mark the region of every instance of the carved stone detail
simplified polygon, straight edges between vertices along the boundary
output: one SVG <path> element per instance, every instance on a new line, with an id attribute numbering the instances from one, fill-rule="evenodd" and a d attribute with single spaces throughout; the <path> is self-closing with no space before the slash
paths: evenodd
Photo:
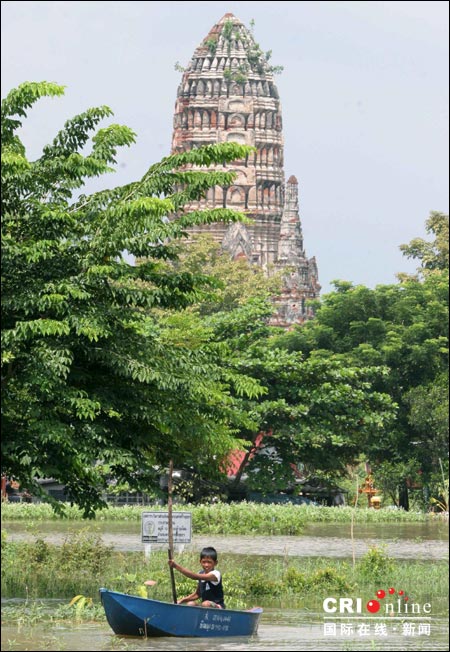
<path id="1" fill-rule="evenodd" d="M 251 33 L 234 15 L 228 13 L 216 24 L 195 51 L 184 73 L 179 87 L 175 108 L 172 152 L 181 152 L 205 144 L 232 141 L 253 146 L 256 151 L 244 160 L 234 162 L 231 167 L 238 175 L 233 186 L 213 189 L 199 205 L 209 208 L 227 206 L 244 211 L 254 222 L 250 225 L 234 224 L 230 226 L 220 224 L 195 228 L 194 232 L 208 230 L 230 253 L 233 258 L 244 256 L 251 262 L 262 266 L 268 274 L 275 270 L 283 270 L 285 281 L 281 295 L 273 301 L 278 311 L 271 322 L 288 327 L 311 317 L 312 311 L 306 308 L 306 299 L 318 298 L 320 291 L 316 260 L 307 258 L 304 248 L 298 201 L 298 182 L 291 176 L 286 185 L 283 164 L 283 144 L 281 105 L 270 66 Z"/>

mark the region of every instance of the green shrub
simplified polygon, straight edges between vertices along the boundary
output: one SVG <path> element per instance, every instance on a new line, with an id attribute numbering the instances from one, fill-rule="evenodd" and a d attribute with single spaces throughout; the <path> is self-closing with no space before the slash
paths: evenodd
<path id="1" fill-rule="evenodd" d="M 340 592 L 342 593 L 351 591 L 353 587 L 347 580 L 344 575 L 338 573 L 337 570 L 331 567 L 329 567 L 316 571 L 309 579 L 308 583 L 309 585 L 308 589 L 328 589 Z"/>
<path id="2" fill-rule="evenodd" d="M 247 586 L 250 593 L 255 596 L 279 596 L 282 592 L 282 583 L 280 582 L 269 579 L 265 573 L 256 573 L 250 577 L 250 578 L 247 582 Z"/>
<path id="3" fill-rule="evenodd" d="M 90 574 L 97 575 L 107 566 L 113 550 L 112 546 L 107 546 L 102 542 L 101 535 L 97 533 L 91 533 L 85 530 L 83 530 L 66 539 L 60 549 L 60 571 L 69 573 L 78 569 L 83 566 Z"/>
<path id="4" fill-rule="evenodd" d="M 299 571 L 293 567 L 289 567 L 284 575 L 284 581 L 287 587 L 291 589 L 295 592 L 302 593 L 305 589 L 308 583 L 307 579 L 305 574 Z"/>
<path id="5" fill-rule="evenodd" d="M 368 580 L 380 582 L 385 579 L 388 580 L 393 574 L 396 566 L 396 562 L 388 556 L 383 546 L 372 546 L 357 565 L 357 569 L 362 577 Z"/>

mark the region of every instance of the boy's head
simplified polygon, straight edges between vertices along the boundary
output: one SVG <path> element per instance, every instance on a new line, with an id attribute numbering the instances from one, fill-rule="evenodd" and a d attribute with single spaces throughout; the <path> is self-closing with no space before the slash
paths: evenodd
<path id="1" fill-rule="evenodd" d="M 216 563 L 217 561 L 217 552 L 215 548 L 213 547 L 206 547 L 201 550 L 200 555 L 200 561 L 205 558 L 208 557 Z"/>

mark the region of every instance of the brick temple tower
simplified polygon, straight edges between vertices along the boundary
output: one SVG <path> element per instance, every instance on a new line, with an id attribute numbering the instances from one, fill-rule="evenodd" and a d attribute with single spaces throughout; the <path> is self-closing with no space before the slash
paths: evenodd
<path id="1" fill-rule="evenodd" d="M 279 270 L 286 271 L 282 294 L 274 302 L 278 310 L 272 323 L 287 326 L 301 322 L 312 315 L 305 305 L 306 299 L 319 297 L 320 288 L 315 258 L 307 259 L 304 248 L 298 202 L 298 182 L 292 175 L 285 185 L 281 107 L 278 92 L 273 80 L 273 73 L 266 56 L 254 39 L 250 31 L 232 14 L 225 14 L 196 49 L 184 73 L 179 87 L 175 109 L 172 152 L 176 153 L 206 144 L 230 141 L 254 146 L 258 152 L 229 166 L 238 174 L 233 185 L 229 187 L 215 187 L 199 205 L 211 208 L 225 206 L 246 212 L 254 221 L 253 225 L 233 224 L 217 224 L 199 228 L 192 231 L 209 231 L 230 253 L 233 258 L 244 257 L 250 262 L 263 267 L 269 274 Z"/>

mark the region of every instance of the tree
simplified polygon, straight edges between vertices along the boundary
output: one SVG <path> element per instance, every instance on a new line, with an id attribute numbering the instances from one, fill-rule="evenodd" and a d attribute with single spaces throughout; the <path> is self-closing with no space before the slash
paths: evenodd
<path id="1" fill-rule="evenodd" d="M 415 238 L 408 244 L 401 245 L 400 248 L 406 257 L 420 260 L 421 265 L 420 270 L 423 274 L 433 270 L 449 270 L 449 216 L 439 212 L 432 211 L 426 222 L 426 231 L 436 237 L 431 243 L 420 238 Z"/>
<path id="2" fill-rule="evenodd" d="M 190 309 L 202 315 L 206 315 L 235 309 L 252 299 L 268 300 L 281 290 L 281 274 L 266 275 L 261 267 L 250 263 L 246 259 L 240 258 L 232 260 L 228 252 L 208 233 L 198 234 L 187 242 L 180 242 L 178 246 L 178 256 L 176 260 L 168 262 L 177 270 L 197 275 L 202 273 L 207 274 L 213 284 L 210 296 L 203 295 L 199 302 L 195 303 Z"/>
<path id="3" fill-rule="evenodd" d="M 252 399 L 235 393 L 234 398 L 244 412 L 251 416 L 253 427 L 240 429 L 240 438 L 246 440 L 248 452 L 236 477 L 236 485 L 245 463 L 249 487 L 270 492 L 277 488 L 286 488 L 293 480 L 292 463 L 299 463 L 303 470 L 333 476 L 345 474 L 347 464 L 353 463 L 370 437 L 381 437 L 393 421 L 395 406 L 388 396 L 373 389 L 386 369 L 368 364 L 362 367 L 349 360 L 344 361 L 335 356 L 318 355 L 305 360 L 302 355 L 278 346 L 275 334 L 285 331 L 268 326 L 268 320 L 273 311 L 269 298 L 279 289 L 279 279 L 265 277 L 260 269 L 241 259 L 233 260 L 208 234 L 186 244 L 181 243 L 179 259 L 171 263 L 177 270 L 198 273 L 203 270 L 218 283 L 206 302 L 204 297 L 188 309 L 203 317 L 203 322 L 212 333 L 211 345 L 233 374 L 246 373 L 257 379 L 267 392 Z M 249 454 L 262 432 L 266 434 L 258 449 L 264 453 L 253 457 Z"/>
<path id="4" fill-rule="evenodd" d="M 335 478 L 346 474 L 347 466 L 353 464 L 372 437 L 381 438 L 393 424 L 396 407 L 389 396 L 375 389 L 379 379 L 387 371 L 377 367 L 352 365 L 336 356 L 311 355 L 307 360 L 298 352 L 289 352 L 278 347 L 271 347 L 269 342 L 267 348 L 257 347 L 244 357 L 243 368 L 268 388 L 268 393 L 254 401 L 244 399 L 250 413 L 257 415 L 261 430 L 269 434 L 262 443 L 269 455 L 253 457 L 247 470 L 259 469 L 252 477 L 253 486 L 266 484 L 266 488 L 277 486 L 281 488 L 293 479 L 292 464 L 296 464 L 306 475 L 319 474 L 323 477 Z"/>
<path id="5" fill-rule="evenodd" d="M 206 171 L 207 166 L 245 157 L 250 148 L 231 143 L 211 145 L 166 158 L 151 167 L 140 181 L 76 198 L 86 179 L 113 170 L 118 146 L 130 146 L 136 137 L 129 128 L 113 124 L 98 130 L 92 138 L 91 153 L 83 154 L 91 131 L 112 112 L 108 107 L 93 108 L 67 122 L 38 160 L 29 162 L 17 131 L 29 108 L 41 97 L 62 95 L 62 86 L 46 82 L 26 83 L 11 91 L 2 103 L 2 268 L 3 290 L 2 337 L 2 473 L 14 477 L 35 493 L 39 493 L 38 477 L 52 477 L 64 483 L 70 500 L 79 504 L 91 517 L 110 476 L 138 489 L 153 474 L 155 465 L 192 460 L 209 469 L 232 447 L 237 447 L 236 432 L 252 422 L 233 400 L 231 394 L 256 396 L 264 390 L 251 377 L 224 368 L 211 345 L 211 333 L 196 316 L 182 311 L 212 288 L 206 275 L 177 271 L 162 264 L 175 255 L 175 243 L 186 235 L 189 226 L 244 219 L 242 215 L 227 209 L 189 211 L 190 202 L 200 199 L 212 185 L 230 185 L 234 173 Z M 124 250 L 146 261 L 134 267 L 123 257 Z M 162 319 L 160 308 L 172 310 Z"/>
<path id="6" fill-rule="evenodd" d="M 372 289 L 340 281 L 335 283 L 336 290 L 325 296 L 317 307 L 315 320 L 280 337 L 276 343 L 292 351 L 301 351 L 307 357 L 337 355 L 340 360 L 358 366 L 383 366 L 390 370 L 388 374 L 380 376 L 374 388 L 389 395 L 398 406 L 397 418 L 392 426 L 383 435 L 369 438 L 362 449 L 378 478 L 384 478 L 386 489 L 393 494 L 395 485 L 404 489 L 415 474 L 414 483 L 427 483 L 439 472 L 438 459 L 447 459 L 448 443 L 448 422 L 442 417 L 448 406 L 448 299 L 448 269 L 442 268 L 446 261 L 444 244 L 438 237 L 434 243 L 423 248 L 421 275 L 415 277 L 401 276 L 401 282 Z M 439 214 L 432 214 L 433 219 L 427 223 L 433 231 L 442 235 L 448 227 L 448 218 Z"/>

